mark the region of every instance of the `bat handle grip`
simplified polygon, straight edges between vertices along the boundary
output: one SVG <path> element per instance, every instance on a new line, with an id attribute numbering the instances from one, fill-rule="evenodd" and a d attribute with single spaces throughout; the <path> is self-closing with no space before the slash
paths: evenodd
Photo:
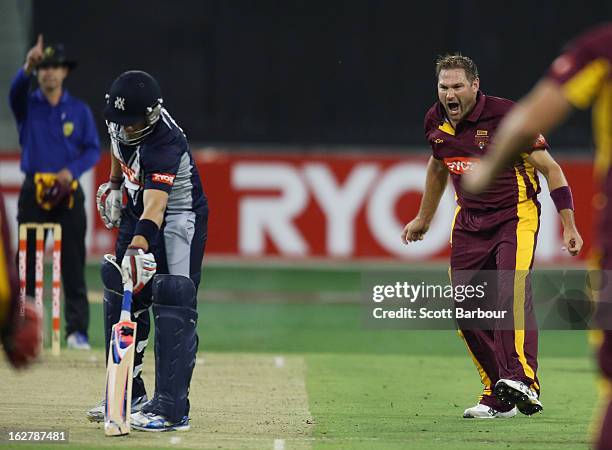
<path id="1" fill-rule="evenodd" d="M 119 265 L 117 264 L 115 256 L 111 254 L 105 254 L 104 259 L 113 265 L 119 272 L 121 274 L 124 288 L 124 292 L 122 306 L 122 310 L 120 318 L 121 321 L 131 321 L 131 307 L 132 301 L 133 281 L 130 276 L 124 273 Z"/>
<path id="2" fill-rule="evenodd" d="M 120 319 L 122 321 L 130 321 L 131 319 L 132 290 L 133 284 L 131 280 L 128 280 L 124 285 L 124 292 L 122 304 L 122 309 Z"/>

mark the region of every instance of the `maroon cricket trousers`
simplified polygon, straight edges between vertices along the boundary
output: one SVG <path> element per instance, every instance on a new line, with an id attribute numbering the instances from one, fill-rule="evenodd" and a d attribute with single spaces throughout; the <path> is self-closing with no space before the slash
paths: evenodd
<path id="1" fill-rule="evenodd" d="M 597 238 L 597 248 L 599 255 L 598 265 L 602 271 L 596 294 L 597 303 L 595 329 L 591 334 L 591 339 L 597 346 L 597 357 L 600 369 L 601 380 L 600 387 L 600 395 L 606 406 L 599 424 L 599 434 L 596 449 L 601 450 L 612 450 L 612 276 L 612 231 L 612 206 L 609 200 L 599 218 L 599 232 Z M 605 192 L 610 193 L 612 189 L 612 169 L 607 174 Z"/>
<path id="2" fill-rule="evenodd" d="M 453 224 L 451 239 L 451 275 L 454 283 L 461 271 L 481 271 L 487 274 L 486 278 L 496 277 L 497 284 L 496 289 L 488 289 L 484 300 L 490 310 L 499 307 L 510 311 L 509 320 L 504 321 L 504 326 L 480 329 L 457 322 L 459 335 L 463 338 L 480 375 L 484 388 L 480 403 L 499 409 L 505 409 L 494 397 L 493 390 L 496 382 L 501 378 L 522 381 L 539 393 L 540 389 L 537 374 L 538 331 L 534 311 L 529 272 L 532 267 L 539 226 L 540 206 L 536 198 L 523 200 L 513 207 L 490 211 L 471 211 L 458 207 Z"/>

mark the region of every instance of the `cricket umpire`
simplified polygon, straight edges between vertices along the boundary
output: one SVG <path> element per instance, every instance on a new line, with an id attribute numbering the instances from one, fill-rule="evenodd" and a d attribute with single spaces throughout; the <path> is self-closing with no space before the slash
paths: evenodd
<path id="1" fill-rule="evenodd" d="M 17 124 L 21 149 L 21 170 L 25 175 L 18 202 L 18 222 L 54 222 L 62 224 L 63 234 L 61 268 L 65 297 L 65 310 L 67 343 L 70 348 L 89 349 L 88 335 L 89 307 L 84 274 L 86 220 L 83 191 L 78 181 L 81 175 L 95 165 L 100 155 L 99 139 L 90 108 L 82 101 L 72 96 L 63 86 L 64 79 L 76 67 L 76 62 L 67 58 L 62 45 L 45 46 L 41 34 L 36 43 L 27 54 L 25 64 L 17 73 L 12 82 L 9 95 L 11 108 Z M 27 295 L 34 295 L 34 239 L 28 239 Z M 39 88 L 30 91 L 31 80 L 35 77 Z"/>

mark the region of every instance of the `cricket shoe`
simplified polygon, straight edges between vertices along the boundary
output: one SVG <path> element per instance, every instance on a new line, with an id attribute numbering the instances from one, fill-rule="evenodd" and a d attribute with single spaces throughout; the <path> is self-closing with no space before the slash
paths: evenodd
<path id="1" fill-rule="evenodd" d="M 73 332 L 67 336 L 67 347 L 72 349 L 81 350 L 91 350 L 91 348 L 86 335 L 80 332 Z"/>
<path id="2" fill-rule="evenodd" d="M 87 417 L 90 421 L 95 422 L 104 422 L 104 417 L 106 402 L 104 399 L 99 404 L 91 409 L 87 413 Z M 143 406 L 148 400 L 146 395 L 132 399 L 131 408 L 131 412 L 139 412 Z"/>
<path id="3" fill-rule="evenodd" d="M 190 430 L 189 417 L 185 415 L 181 421 L 174 423 L 168 421 L 165 417 L 154 413 L 149 413 L 140 411 L 131 415 L 131 427 L 140 431 L 156 432 L 179 431 L 186 431 Z"/>
<path id="4" fill-rule="evenodd" d="M 495 409 L 489 406 L 480 403 L 475 406 L 467 409 L 463 412 L 463 418 L 489 419 L 500 418 L 511 418 L 517 415 L 517 409 L 518 408 L 514 407 L 508 411 L 503 412 Z"/>
<path id="5" fill-rule="evenodd" d="M 543 410 L 542 404 L 538 398 L 538 394 L 524 383 L 523 382 L 506 379 L 500 379 L 495 386 L 494 392 L 496 397 L 501 401 L 509 405 L 515 405 L 521 413 L 530 416 Z"/>

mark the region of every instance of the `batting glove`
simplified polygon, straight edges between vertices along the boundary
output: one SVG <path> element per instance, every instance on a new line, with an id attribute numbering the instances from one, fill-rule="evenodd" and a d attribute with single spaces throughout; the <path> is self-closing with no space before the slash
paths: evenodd
<path id="1" fill-rule="evenodd" d="M 125 277 L 129 277 L 133 283 L 133 293 L 136 294 L 142 290 L 155 274 L 157 266 L 153 253 L 145 253 L 143 249 L 138 247 L 128 247 L 128 248 L 123 258 L 121 266 L 124 276 Z"/>
<path id="2" fill-rule="evenodd" d="M 97 208 L 101 219 L 107 229 L 111 229 L 120 225 L 123 195 L 119 184 L 107 182 L 99 186 L 96 197 Z"/>

